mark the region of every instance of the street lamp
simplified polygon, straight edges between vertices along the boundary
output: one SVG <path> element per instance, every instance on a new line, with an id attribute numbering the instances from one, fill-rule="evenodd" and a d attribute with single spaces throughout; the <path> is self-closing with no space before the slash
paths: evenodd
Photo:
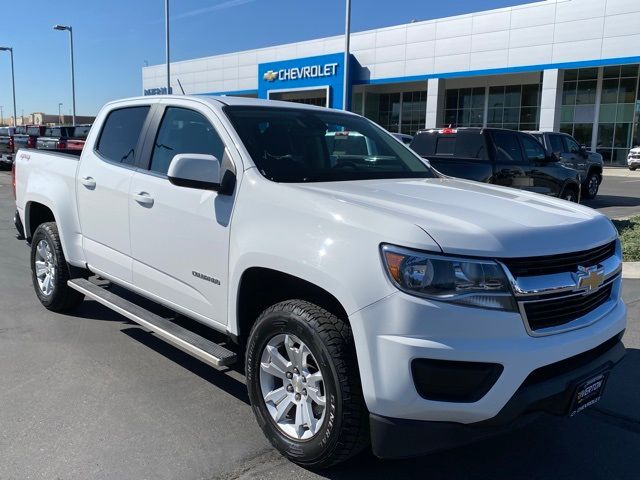
<path id="1" fill-rule="evenodd" d="M 59 117 L 59 121 L 62 126 L 64 124 L 64 120 L 62 116 L 61 109 L 63 103 L 59 102 L 58 105 Z"/>
<path id="2" fill-rule="evenodd" d="M 350 41 L 351 19 L 351 0 L 346 0 L 345 25 L 345 47 L 344 60 L 343 99 L 343 110 L 348 110 L 348 101 L 350 90 L 349 76 L 350 56 Z"/>
<path id="3" fill-rule="evenodd" d="M 72 93 L 72 124 L 75 125 L 76 123 L 76 113 L 75 90 L 74 60 L 73 41 L 73 34 L 71 26 L 56 25 L 52 28 L 55 30 L 62 31 L 68 31 L 70 35 L 70 45 L 71 67 Z"/>
<path id="4" fill-rule="evenodd" d="M 4 47 L 0 46 L 0 51 L 10 51 L 11 63 L 12 80 L 13 102 L 13 112 L 14 110 L 13 126 L 16 127 L 17 125 L 16 101 L 15 98 L 15 84 L 14 67 L 13 52 L 13 48 L 9 47 Z"/>
<path id="5" fill-rule="evenodd" d="M 169 12 L 169 0 L 165 0 L 165 32 L 166 54 L 166 74 L 167 90 L 167 94 L 171 94 L 170 71 L 170 35 Z"/>

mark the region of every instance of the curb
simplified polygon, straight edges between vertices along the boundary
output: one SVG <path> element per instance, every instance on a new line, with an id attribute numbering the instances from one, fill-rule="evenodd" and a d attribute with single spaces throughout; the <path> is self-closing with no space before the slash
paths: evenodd
<path id="1" fill-rule="evenodd" d="M 622 277 L 625 279 L 640 279 L 640 262 L 623 262 Z"/>

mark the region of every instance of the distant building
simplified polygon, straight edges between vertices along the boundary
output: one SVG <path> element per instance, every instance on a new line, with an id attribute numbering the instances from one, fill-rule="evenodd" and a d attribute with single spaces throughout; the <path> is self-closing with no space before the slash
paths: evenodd
<path id="1" fill-rule="evenodd" d="M 34 112 L 34 113 L 17 117 L 17 126 L 28 125 L 47 125 L 72 124 L 72 115 L 65 115 L 59 116 L 56 114 L 47 114 L 40 112 Z M 94 122 L 96 116 L 80 116 L 76 115 L 76 124 L 90 124 Z M 4 123 L 9 126 L 13 126 L 13 116 L 4 119 Z"/>

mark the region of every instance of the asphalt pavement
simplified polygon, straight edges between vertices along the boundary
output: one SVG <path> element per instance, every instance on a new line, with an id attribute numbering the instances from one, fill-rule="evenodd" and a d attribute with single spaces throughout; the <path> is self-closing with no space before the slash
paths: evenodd
<path id="1" fill-rule="evenodd" d="M 594 200 L 583 200 L 584 204 L 596 209 L 612 218 L 625 218 L 636 215 L 640 215 L 640 171 L 636 171 L 632 172 L 626 169 L 616 168 L 605 169 L 605 175 L 598 194 Z"/>
<path id="2" fill-rule="evenodd" d="M 292 479 L 330 478 L 335 479 L 443 478 L 450 479 L 638 479 L 640 475 L 640 280 L 624 280 L 624 295 L 629 307 L 629 326 L 624 339 L 629 354 L 611 377 L 602 403 L 573 419 L 549 417 L 513 432 L 466 447 L 405 461 L 380 461 L 366 453 L 333 470 L 316 473 L 295 466 L 278 455 L 265 440 L 251 413 L 242 373 L 234 369 L 218 371 L 169 346 L 118 315 L 89 300 L 71 315 L 54 314 L 42 308 L 34 294 L 28 266 L 29 251 L 25 243 L 17 240 L 12 222 L 13 206 L 9 174 L 0 171 L 0 479 L 247 479 L 251 478 Z M 602 190 L 606 197 L 610 184 L 607 178 Z"/>

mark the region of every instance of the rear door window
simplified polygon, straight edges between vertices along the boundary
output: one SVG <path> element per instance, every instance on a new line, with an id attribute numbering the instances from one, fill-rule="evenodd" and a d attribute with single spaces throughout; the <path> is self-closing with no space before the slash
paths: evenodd
<path id="1" fill-rule="evenodd" d="M 541 144 L 536 140 L 527 136 L 523 135 L 521 137 L 523 144 L 526 156 L 528 161 L 532 162 L 536 162 L 543 161 L 546 156 L 545 152 Z"/>
<path id="2" fill-rule="evenodd" d="M 142 106 L 138 107 L 131 107 L 114 110 L 109 113 L 106 119 L 95 150 L 106 159 L 117 163 L 134 164 L 136 160 L 136 149 L 142 129 L 150 108 L 149 106 Z"/>
<path id="3" fill-rule="evenodd" d="M 564 146 L 565 144 L 564 152 L 567 153 L 578 153 L 580 150 L 580 148 L 576 141 L 574 141 L 571 137 L 567 136 L 563 136 Z"/>
<path id="4" fill-rule="evenodd" d="M 517 133 L 505 131 L 493 131 L 492 136 L 496 153 L 496 161 L 500 163 L 524 163 L 524 159 L 520 145 L 517 137 Z"/>

